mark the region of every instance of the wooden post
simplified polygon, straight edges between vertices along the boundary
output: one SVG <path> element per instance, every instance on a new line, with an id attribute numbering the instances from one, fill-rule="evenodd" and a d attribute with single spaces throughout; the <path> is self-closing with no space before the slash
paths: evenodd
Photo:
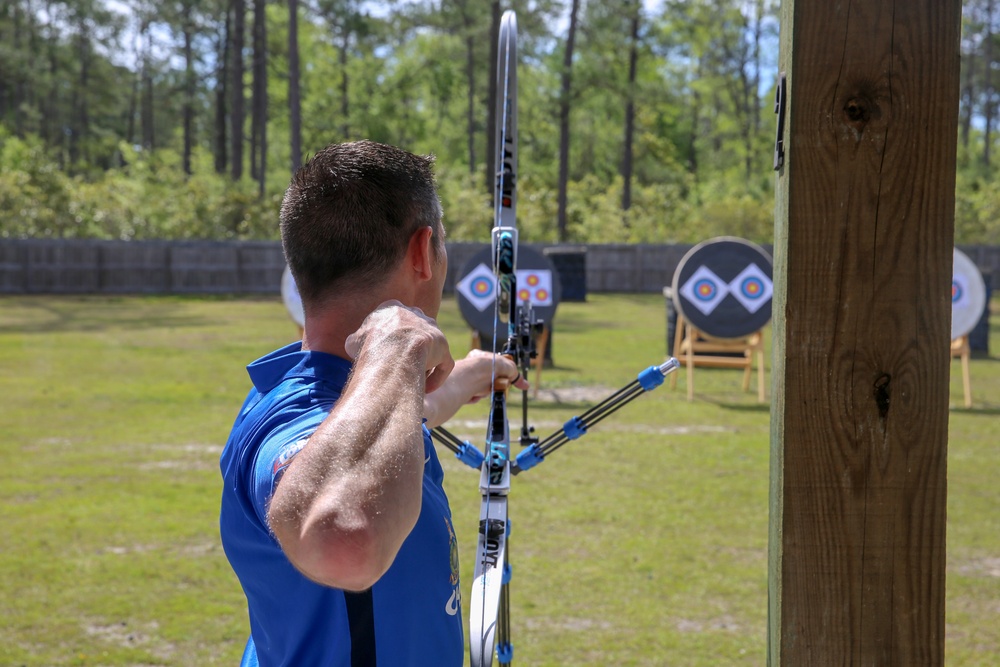
<path id="1" fill-rule="evenodd" d="M 780 69 L 788 75 L 784 165 L 778 173 L 776 205 L 768 664 L 791 667 L 837 665 L 900 666 L 942 665 L 944 661 L 946 466 L 949 391 L 951 283 L 959 66 L 961 0 L 858 1 L 785 0 L 782 4 Z"/>

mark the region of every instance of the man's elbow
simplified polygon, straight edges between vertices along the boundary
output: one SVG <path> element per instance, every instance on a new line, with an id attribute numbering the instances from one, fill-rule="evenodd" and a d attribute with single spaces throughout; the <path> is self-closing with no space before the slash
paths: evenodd
<path id="1" fill-rule="evenodd" d="M 287 558 L 297 570 L 312 581 L 328 587 L 351 591 L 367 590 L 382 577 L 391 565 L 402 541 L 388 540 L 371 524 L 350 527 L 332 526 L 324 522 L 313 522 L 298 526 L 283 525 L 281 521 L 273 521 L 272 529 Z"/>

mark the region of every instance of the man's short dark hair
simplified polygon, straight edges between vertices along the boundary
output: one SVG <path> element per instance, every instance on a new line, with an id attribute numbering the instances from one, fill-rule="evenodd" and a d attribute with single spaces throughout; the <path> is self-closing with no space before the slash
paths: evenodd
<path id="1" fill-rule="evenodd" d="M 357 289 L 366 285 L 375 285 L 385 278 L 404 256 L 411 236 L 419 228 L 430 226 L 433 230 L 433 250 L 439 253 L 443 242 L 440 202 L 435 187 L 432 156 L 418 156 L 397 148 L 369 140 L 331 145 L 320 151 L 295 173 L 283 199 L 280 214 L 280 229 L 285 256 L 306 308 L 321 301 L 337 288 Z"/>

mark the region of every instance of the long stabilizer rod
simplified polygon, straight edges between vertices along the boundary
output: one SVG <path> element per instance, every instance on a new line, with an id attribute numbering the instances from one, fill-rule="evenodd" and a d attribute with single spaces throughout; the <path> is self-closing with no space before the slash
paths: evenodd
<path id="1" fill-rule="evenodd" d="M 672 357 L 659 366 L 652 366 L 639 373 L 636 379 L 581 415 L 573 417 L 565 423 L 560 430 L 521 452 L 516 458 L 512 470 L 513 474 L 529 469 L 540 463 L 550 454 L 569 441 L 577 439 L 586 434 L 590 428 L 640 395 L 661 385 L 667 375 L 680 367 L 678 360 Z"/>

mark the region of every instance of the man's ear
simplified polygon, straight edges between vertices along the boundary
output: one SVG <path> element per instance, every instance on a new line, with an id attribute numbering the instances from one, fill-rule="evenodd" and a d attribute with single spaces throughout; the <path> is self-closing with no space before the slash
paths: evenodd
<path id="1" fill-rule="evenodd" d="M 418 228 L 411 236 L 407 253 L 407 262 L 416 274 L 419 280 L 430 280 L 433 276 L 434 255 L 433 238 L 433 229 L 429 226 Z"/>

